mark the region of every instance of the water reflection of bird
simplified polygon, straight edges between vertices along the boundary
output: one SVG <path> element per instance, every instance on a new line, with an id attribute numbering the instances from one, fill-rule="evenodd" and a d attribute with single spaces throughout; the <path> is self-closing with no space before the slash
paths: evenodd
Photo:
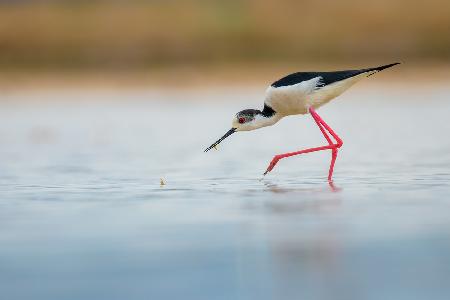
<path id="1" fill-rule="evenodd" d="M 343 142 L 339 137 L 331 128 L 317 113 L 315 109 L 327 103 L 334 98 L 340 95 L 358 81 L 375 73 L 400 63 L 394 63 L 378 67 L 356 70 L 352 70 L 328 72 L 299 72 L 291 74 L 272 83 L 266 91 L 266 95 L 263 110 L 251 109 L 246 109 L 238 112 L 232 121 L 232 128 L 223 136 L 204 151 L 206 152 L 214 148 L 227 137 L 238 131 L 248 131 L 272 125 L 285 116 L 310 113 L 319 128 L 327 141 L 328 145 L 277 155 L 273 158 L 264 174 L 265 175 L 272 170 L 280 159 L 292 156 L 323 150 L 331 150 L 332 156 L 328 176 L 328 181 L 332 182 L 332 176 L 338 149 L 342 146 Z M 333 142 L 328 134 L 329 134 L 336 140 Z"/>

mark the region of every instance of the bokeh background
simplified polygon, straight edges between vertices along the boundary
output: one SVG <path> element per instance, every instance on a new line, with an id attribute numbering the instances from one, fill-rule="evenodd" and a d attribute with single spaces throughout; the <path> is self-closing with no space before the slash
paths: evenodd
<path id="1" fill-rule="evenodd" d="M 0 5 L 0 61 L 2 82 L 14 75 L 23 74 L 22 79 L 32 80 L 33 74 L 40 73 L 35 79 L 44 74 L 61 79 L 59 72 L 95 77 L 117 77 L 125 73 L 129 81 L 145 77 L 144 84 L 161 81 L 172 84 L 179 84 L 197 82 L 213 77 L 219 81 L 236 79 L 236 74 L 254 73 L 267 80 L 273 78 L 273 69 L 285 72 L 310 68 L 314 69 L 347 68 L 400 61 L 407 63 L 404 68 L 408 69 L 414 66 L 446 68 L 450 58 L 450 4 L 446 0 L 412 1 L 360 1 L 354 0 L 332 1 L 306 1 L 234 0 L 226 1 L 204 0 L 132 0 L 128 1 L 112 0 L 77 1 L 73 0 L 46 1 L 42 0 L 1 0 Z M 272 77 L 265 77 L 265 71 L 269 72 Z"/>
<path id="2" fill-rule="evenodd" d="M 327 299 L 338 300 L 450 300 L 450 121 L 450 1 L 276 0 L 115 0 L 55 1 L 0 0 L 0 298 L 10 300 L 146 299 L 241 300 Z M 330 153 L 324 152 L 282 160 L 265 179 L 261 175 L 274 154 L 323 145 L 325 141 L 309 116 L 288 117 L 271 127 L 233 135 L 216 150 L 203 154 L 203 150 L 227 131 L 236 112 L 246 108 L 261 108 L 266 86 L 285 75 L 297 71 L 320 71 L 371 67 L 396 62 L 403 63 L 368 78 L 319 110 L 320 114 L 344 141 L 336 163 L 333 186 L 326 182 Z"/>

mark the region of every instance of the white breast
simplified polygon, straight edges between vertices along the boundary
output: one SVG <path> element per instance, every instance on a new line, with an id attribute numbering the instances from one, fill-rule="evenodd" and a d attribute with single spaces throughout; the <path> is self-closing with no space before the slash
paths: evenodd
<path id="1" fill-rule="evenodd" d="M 312 94 L 316 88 L 320 80 L 320 76 L 312 79 L 288 86 L 275 87 L 271 86 L 266 90 L 266 94 L 265 103 L 269 106 L 273 108 L 277 113 L 284 115 L 303 114 L 307 113 L 308 106 L 307 99 L 308 101 L 308 96 Z"/>

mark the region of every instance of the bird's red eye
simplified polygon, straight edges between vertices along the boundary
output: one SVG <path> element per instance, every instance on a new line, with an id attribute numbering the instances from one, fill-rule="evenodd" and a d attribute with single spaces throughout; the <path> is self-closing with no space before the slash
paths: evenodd
<path id="1" fill-rule="evenodd" d="M 241 125 L 242 124 L 245 122 L 245 118 L 241 117 L 238 119 L 238 121 Z"/>

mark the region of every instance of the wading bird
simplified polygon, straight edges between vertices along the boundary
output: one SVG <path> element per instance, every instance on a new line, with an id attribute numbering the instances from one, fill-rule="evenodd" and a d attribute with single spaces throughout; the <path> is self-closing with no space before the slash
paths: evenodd
<path id="1" fill-rule="evenodd" d="M 271 84 L 266 91 L 266 96 L 264 102 L 264 107 L 262 111 L 255 109 L 246 109 L 238 112 L 232 121 L 232 128 L 223 136 L 209 147 L 204 150 L 206 152 L 214 148 L 226 138 L 237 131 L 248 131 L 272 125 L 284 117 L 291 115 L 304 114 L 310 113 L 319 128 L 327 141 L 328 145 L 291 152 L 283 154 L 275 155 L 264 174 L 265 175 L 273 169 L 280 159 L 302 154 L 318 151 L 327 150 L 331 150 L 332 155 L 328 175 L 328 181 L 332 181 L 333 170 L 339 148 L 344 144 L 339 137 L 332 129 L 317 113 L 315 109 L 325 104 L 342 93 L 360 80 L 399 63 L 394 63 L 378 67 L 355 70 L 351 70 L 327 72 L 299 72 L 288 75 L 278 80 Z M 335 141 L 333 141 L 328 134 L 332 136 Z"/>

